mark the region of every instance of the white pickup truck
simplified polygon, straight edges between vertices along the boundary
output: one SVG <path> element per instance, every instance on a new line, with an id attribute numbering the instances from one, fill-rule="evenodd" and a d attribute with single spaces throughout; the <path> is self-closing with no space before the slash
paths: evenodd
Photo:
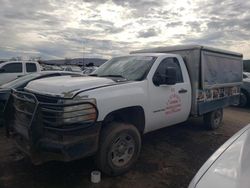
<path id="1" fill-rule="evenodd" d="M 141 135 L 151 131 L 186 121 L 191 116 L 204 116 L 206 126 L 211 129 L 218 128 L 222 120 L 223 108 L 239 101 L 240 87 L 242 80 L 242 54 L 200 46 L 175 46 L 173 47 L 150 49 L 111 59 L 96 70 L 92 75 L 85 77 L 68 77 L 46 78 L 30 82 L 23 91 L 13 91 L 12 96 L 9 100 L 5 112 L 7 132 L 15 139 L 19 148 L 29 155 L 34 163 L 38 164 L 52 160 L 68 161 L 94 155 L 98 166 L 103 172 L 109 175 L 118 175 L 128 171 L 138 158 L 141 147 Z"/>
<path id="2" fill-rule="evenodd" d="M 15 79 L 19 77 L 23 76 L 27 74 L 36 72 L 40 72 L 41 70 L 40 66 L 38 62 L 28 61 L 6 61 L 8 62 L 4 62 L 0 63 L 0 85 L 2 85 Z"/>

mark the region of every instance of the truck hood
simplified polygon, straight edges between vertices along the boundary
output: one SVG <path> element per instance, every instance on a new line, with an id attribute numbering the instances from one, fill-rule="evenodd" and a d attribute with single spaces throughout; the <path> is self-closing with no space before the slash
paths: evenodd
<path id="1" fill-rule="evenodd" d="M 250 157 L 250 124 L 244 128 L 235 135 L 216 151 L 210 158 L 202 167 L 193 180 L 190 185 L 189 188 L 193 187 L 198 188 L 222 187 L 233 188 L 248 188 L 250 184 L 250 165 L 249 161 Z"/>
<path id="2" fill-rule="evenodd" d="M 58 77 L 55 77 L 47 78 L 31 81 L 25 88 L 25 90 L 35 93 L 53 96 L 66 98 L 70 98 L 74 97 L 75 94 L 81 91 L 93 89 L 95 88 L 108 86 L 117 84 L 118 83 L 112 80 L 112 79 L 96 77 L 86 76 L 88 77 L 80 76 L 62 76 Z"/>

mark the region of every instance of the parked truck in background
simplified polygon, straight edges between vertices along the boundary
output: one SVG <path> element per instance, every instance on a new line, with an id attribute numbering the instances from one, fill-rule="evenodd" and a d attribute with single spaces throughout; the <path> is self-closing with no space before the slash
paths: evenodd
<path id="1" fill-rule="evenodd" d="M 173 46 L 139 51 L 123 56 L 113 58 L 104 64 L 88 77 L 78 77 L 67 79 L 63 77 L 40 79 L 29 83 L 23 91 L 14 91 L 7 104 L 5 120 L 8 133 L 17 143 L 20 149 L 27 153 L 35 164 L 40 164 L 47 161 L 54 160 L 69 161 L 87 156 L 94 155 L 98 168 L 108 175 L 119 175 L 129 170 L 137 160 L 141 147 L 141 136 L 145 133 L 186 121 L 191 116 L 203 116 L 205 125 L 210 129 L 215 129 L 219 127 L 222 120 L 224 107 L 239 102 L 240 88 L 242 81 L 242 54 L 212 48 L 201 46 Z"/>
<path id="2" fill-rule="evenodd" d="M 27 74 L 36 72 L 40 72 L 41 70 L 40 66 L 38 62 L 28 61 L 6 61 L 8 62 L 4 62 L 0 63 L 0 85 L 7 83 L 19 77 L 23 76 Z"/>

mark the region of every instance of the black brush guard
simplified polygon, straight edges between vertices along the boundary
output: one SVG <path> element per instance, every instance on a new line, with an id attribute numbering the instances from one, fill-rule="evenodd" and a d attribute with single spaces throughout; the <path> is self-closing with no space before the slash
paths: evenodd
<path id="1" fill-rule="evenodd" d="M 88 156 L 96 152 L 98 148 L 98 142 L 101 123 L 97 123 L 98 111 L 95 105 L 89 102 L 81 102 L 69 104 L 63 104 L 49 103 L 38 101 L 37 97 L 34 94 L 26 92 L 13 90 L 11 95 L 7 103 L 4 113 L 4 117 L 7 136 L 12 136 L 20 149 L 31 157 L 33 163 L 38 164 L 51 160 L 57 160 L 68 161 Z M 83 105 L 87 107 L 78 110 L 68 111 L 66 117 L 61 116 L 65 114 L 64 107 L 78 106 L 76 105 Z M 64 124 L 62 120 L 67 118 L 76 119 L 79 117 L 83 117 L 84 121 L 76 121 L 71 124 Z M 75 116 L 70 116 L 70 113 L 75 113 Z M 90 110 L 93 111 L 90 113 L 85 113 Z M 91 118 L 86 118 L 92 115 L 94 116 Z"/>

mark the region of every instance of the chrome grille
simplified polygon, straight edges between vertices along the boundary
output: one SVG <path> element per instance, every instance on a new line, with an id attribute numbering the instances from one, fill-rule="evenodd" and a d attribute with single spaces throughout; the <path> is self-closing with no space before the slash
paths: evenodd
<path id="1" fill-rule="evenodd" d="M 39 95 L 39 96 L 29 93 L 19 91 L 15 91 L 12 93 L 13 99 L 14 117 L 13 122 L 14 120 L 14 125 L 19 125 L 29 127 L 32 122 L 34 117 L 39 117 L 39 123 L 42 123 L 44 127 L 52 127 L 69 128 L 73 126 L 84 124 L 92 124 L 97 120 L 98 112 L 95 105 L 89 102 L 81 102 L 66 104 L 60 104 L 54 103 L 59 101 L 59 99 L 52 98 L 54 99 L 44 100 L 49 98 L 48 97 Z M 33 115 L 36 113 L 36 116 Z"/>

